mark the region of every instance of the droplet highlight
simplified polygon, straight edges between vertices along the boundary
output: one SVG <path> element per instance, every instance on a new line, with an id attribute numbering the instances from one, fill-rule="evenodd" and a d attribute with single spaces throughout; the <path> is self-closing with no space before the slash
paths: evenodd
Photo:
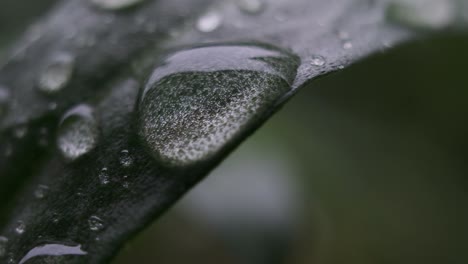
<path id="1" fill-rule="evenodd" d="M 220 14 L 218 12 L 212 11 L 205 14 L 199 18 L 196 24 L 196 28 L 201 32 L 208 33 L 213 31 L 217 29 L 221 26 L 222 22 L 222 18 Z"/>
<path id="2" fill-rule="evenodd" d="M 38 86 L 39 90 L 45 93 L 49 94 L 53 94 L 58 92 L 64 88 L 68 84 L 72 77 L 74 69 L 75 61 L 74 57 L 66 53 L 62 53 L 55 56 L 53 58 L 40 74 L 38 81 Z"/>
<path id="3" fill-rule="evenodd" d="M 57 142 L 58 148 L 65 159 L 72 161 L 88 153 L 96 146 L 99 134 L 98 123 L 94 115 L 93 107 L 83 104 L 75 107 L 68 111 L 63 117 L 59 127 Z"/>
<path id="4" fill-rule="evenodd" d="M 142 3 L 147 0 L 89 0 L 92 4 L 100 8 L 107 10 L 120 10 L 129 8 L 137 5 Z"/>
<path id="5" fill-rule="evenodd" d="M 83 255 L 87 255 L 87 252 L 82 249 L 80 245 L 73 245 L 75 246 L 60 244 L 46 244 L 35 247 L 28 252 L 19 262 L 19 264 L 23 264 L 36 257 L 45 256 L 54 256 L 52 257 L 69 256 L 74 255 L 78 256 Z M 55 263 L 54 261 L 49 263 Z"/>
<path id="6" fill-rule="evenodd" d="M 299 61 L 296 56 L 277 48 L 251 44 L 239 45 L 226 45 L 205 46 L 180 51 L 168 56 L 164 64 L 154 71 L 139 100 L 139 133 L 156 159 L 168 166 L 188 166 L 211 158 L 231 143 L 244 132 L 255 126 L 278 102 L 283 95 L 290 91 L 290 85 L 295 77 Z"/>
<path id="7" fill-rule="evenodd" d="M 237 0 L 237 4 L 240 10 L 248 14 L 257 14 L 262 12 L 265 8 L 266 4 L 264 0 Z"/>

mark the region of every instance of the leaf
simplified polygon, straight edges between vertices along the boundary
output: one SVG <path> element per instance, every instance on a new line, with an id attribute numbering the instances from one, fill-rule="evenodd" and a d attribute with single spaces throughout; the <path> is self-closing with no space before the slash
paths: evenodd
<path id="1" fill-rule="evenodd" d="M 413 7 L 410 2 L 355 0 L 313 1 L 309 0 L 271 1 L 260 7 L 242 6 L 232 1 L 194 0 L 122 1 L 122 6 L 105 6 L 102 0 L 88 1 L 69 0 L 62 2 L 16 43 L 10 57 L 0 69 L 0 83 L 4 92 L 4 115 L 0 128 L 0 153 L 7 153 L 0 161 L 0 222 L 6 250 L 3 258 L 12 263 L 21 263 L 40 256 L 59 260 L 64 263 L 106 263 L 128 239 L 158 217 L 229 154 L 243 140 L 252 133 L 289 98 L 316 78 L 341 69 L 371 54 L 403 42 L 463 25 L 460 13 L 450 13 L 435 22 L 429 17 L 422 15 L 416 21 L 408 20 L 408 14 L 402 11 L 411 9 L 410 14 L 427 14 L 426 5 Z M 451 8 L 463 2 L 444 1 Z"/>

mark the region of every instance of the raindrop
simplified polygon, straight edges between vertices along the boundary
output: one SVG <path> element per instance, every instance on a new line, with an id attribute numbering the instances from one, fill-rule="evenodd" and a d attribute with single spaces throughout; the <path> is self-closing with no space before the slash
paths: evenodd
<path id="1" fill-rule="evenodd" d="M 310 63 L 314 66 L 323 66 L 326 62 L 325 58 L 323 56 L 317 55 L 313 55 L 311 58 Z"/>
<path id="2" fill-rule="evenodd" d="M 130 184 L 127 180 L 128 180 L 128 176 L 127 175 L 123 175 L 125 176 L 122 176 L 122 187 L 126 188 L 127 189 L 129 188 Z"/>
<path id="3" fill-rule="evenodd" d="M 71 79 L 73 73 L 75 61 L 74 57 L 66 53 L 62 53 L 55 56 L 54 57 L 40 74 L 38 81 L 38 87 L 40 91 L 50 94 L 57 93 L 67 85 Z"/>
<path id="4" fill-rule="evenodd" d="M 43 256 L 54 256 L 58 257 L 59 256 L 82 255 L 87 255 L 87 253 L 81 249 L 81 245 L 72 246 L 68 245 L 59 244 L 55 243 L 56 244 L 48 244 L 42 245 L 35 247 L 28 252 L 19 262 L 19 264 L 23 264 L 36 257 Z M 50 263 L 57 263 L 51 261 Z M 49 263 L 47 260 L 46 263 Z"/>
<path id="5" fill-rule="evenodd" d="M 249 14 L 257 14 L 263 11 L 265 7 L 265 3 L 264 0 L 238 0 L 237 3 L 237 4 L 241 11 L 242 11 Z"/>
<path id="6" fill-rule="evenodd" d="M 154 71 L 139 100 L 139 134 L 146 143 L 156 159 L 169 166 L 186 166 L 212 158 L 226 146 L 261 121 L 278 102 L 284 94 L 290 91 L 290 85 L 295 77 L 298 61 L 296 56 L 276 48 L 251 44 L 239 45 L 230 44 L 204 46 L 177 52 L 168 57 L 163 65 Z"/>
<path id="7" fill-rule="evenodd" d="M 5 87 L 0 85 L 0 120 L 5 116 L 8 110 L 9 105 L 10 95 L 8 89 Z"/>
<path id="8" fill-rule="evenodd" d="M 343 49 L 348 50 L 353 48 L 353 45 L 351 41 L 344 41 L 342 45 Z"/>
<path id="9" fill-rule="evenodd" d="M 49 187 L 45 185 L 38 185 L 34 192 L 34 196 L 38 199 L 42 199 L 46 197 L 49 190 Z"/>
<path id="10" fill-rule="evenodd" d="M 99 180 L 101 184 L 105 185 L 109 183 L 110 182 L 109 177 L 108 169 L 105 167 L 103 168 L 102 168 L 98 175 Z"/>
<path id="11" fill-rule="evenodd" d="M 201 32 L 205 32 L 206 33 L 211 32 L 219 28 L 222 22 L 222 18 L 220 14 L 216 12 L 212 11 L 207 13 L 199 18 L 196 24 L 196 28 Z"/>
<path id="12" fill-rule="evenodd" d="M 120 154 L 120 164 L 124 167 L 128 167 L 132 166 L 133 162 L 133 158 L 130 154 L 128 150 L 122 150 Z"/>
<path id="13" fill-rule="evenodd" d="M 343 30 L 338 30 L 337 32 L 338 38 L 344 41 L 345 40 L 349 40 L 350 38 L 350 36 L 348 32 Z"/>
<path id="14" fill-rule="evenodd" d="M 27 127 L 25 125 L 21 125 L 16 128 L 15 128 L 13 132 L 15 137 L 19 139 L 20 139 L 24 138 L 28 131 Z"/>
<path id="15" fill-rule="evenodd" d="M 88 222 L 90 230 L 95 231 L 100 231 L 105 228 L 104 223 L 99 217 L 98 217 L 94 215 L 88 219 Z"/>
<path id="16" fill-rule="evenodd" d="M 456 18 L 456 8 L 455 1 L 451 0 L 393 0 L 388 4 L 386 12 L 388 19 L 395 23 L 418 29 L 440 29 L 449 26 Z"/>
<path id="17" fill-rule="evenodd" d="M 119 10 L 128 8 L 139 4 L 145 1 L 146 0 L 90 0 L 91 3 L 100 8 L 108 10 Z"/>
<path id="18" fill-rule="evenodd" d="M 26 229 L 26 226 L 24 222 L 20 220 L 21 221 L 18 221 L 15 228 L 15 232 L 20 235 L 24 233 Z"/>
<path id="19" fill-rule="evenodd" d="M 4 236 L 0 236 L 0 258 L 5 257 L 7 252 L 8 239 L 5 237 Z"/>
<path id="20" fill-rule="evenodd" d="M 97 121 L 94 116 L 93 110 L 89 105 L 81 104 L 68 111 L 63 117 L 59 127 L 57 143 L 59 149 L 64 158 L 71 161 L 75 160 L 93 149 L 96 145 L 99 133 Z"/>

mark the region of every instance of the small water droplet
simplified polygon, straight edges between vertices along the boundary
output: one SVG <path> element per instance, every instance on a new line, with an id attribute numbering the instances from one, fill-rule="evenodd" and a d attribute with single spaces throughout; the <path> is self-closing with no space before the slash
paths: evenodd
<path id="1" fill-rule="evenodd" d="M 120 164 L 124 167 L 129 167 L 133 165 L 133 158 L 130 154 L 128 150 L 122 150 L 120 154 L 120 160 L 119 158 Z"/>
<path id="2" fill-rule="evenodd" d="M 50 104 L 49 102 L 48 109 L 51 111 L 55 111 L 57 109 L 58 105 L 56 102 L 51 102 Z"/>
<path id="3" fill-rule="evenodd" d="M 241 11 L 242 11 L 249 14 L 257 14 L 263 11 L 265 7 L 265 3 L 264 0 L 237 0 L 237 4 Z"/>
<path id="4" fill-rule="evenodd" d="M 49 187 L 45 185 L 38 185 L 35 191 L 34 192 L 34 196 L 38 199 L 42 199 L 46 197 L 49 190 Z"/>
<path id="5" fill-rule="evenodd" d="M 74 57 L 70 55 L 65 53 L 61 53 L 53 57 L 53 58 L 45 68 L 39 76 L 38 82 L 38 86 L 39 90 L 45 93 L 51 94 L 56 93 L 65 87 L 71 79 L 73 73 L 75 61 Z"/>
<path id="6" fill-rule="evenodd" d="M 110 181 L 109 172 L 108 174 L 108 170 L 105 166 L 104 168 L 102 168 L 98 175 L 99 180 L 101 184 L 105 185 L 109 183 Z"/>
<path id="7" fill-rule="evenodd" d="M 393 0 L 387 5 L 386 15 L 390 21 L 406 26 L 419 29 L 432 29 L 437 30 L 449 26 L 456 18 L 457 9 L 455 3 L 457 1 L 449 0 Z"/>
<path id="8" fill-rule="evenodd" d="M 99 133 L 97 121 L 94 116 L 93 110 L 89 105 L 82 104 L 73 108 L 66 113 L 65 114 L 60 124 L 58 132 L 57 144 L 60 151 L 64 158 L 71 161 L 75 160 L 92 150 L 96 146 Z"/>
<path id="9" fill-rule="evenodd" d="M 92 215 L 88 220 L 88 222 L 90 230 L 95 231 L 99 231 L 103 230 L 105 226 L 104 227 L 104 222 L 98 216 Z"/>
<path id="10" fill-rule="evenodd" d="M 144 140 L 155 157 L 164 164 L 172 166 L 186 166 L 211 158 L 246 129 L 254 124 L 286 93 L 290 90 L 290 85 L 294 79 L 298 64 L 297 57 L 280 49 L 249 44 L 251 45 L 212 45 L 179 51 L 168 57 L 165 63 L 154 71 L 140 98 L 139 107 L 139 134 Z"/>
<path id="11" fill-rule="evenodd" d="M 7 252 L 8 240 L 6 237 L 2 236 L 0 236 L 0 258 L 5 257 Z"/>
<path id="12" fill-rule="evenodd" d="M 26 254 L 19 262 L 18 264 L 23 264 L 36 257 L 44 256 L 48 256 L 50 258 L 46 258 L 44 262 L 41 261 L 40 263 L 63 263 L 61 262 L 57 262 L 53 261 L 50 257 L 69 256 L 73 255 L 78 256 L 83 255 L 87 255 L 87 252 L 83 251 L 80 245 L 69 245 L 54 243 L 50 243 L 52 244 L 48 244 L 37 246 L 30 250 Z"/>
<path id="13" fill-rule="evenodd" d="M 7 88 L 3 86 L 0 85 L 0 120 L 5 116 L 7 112 L 9 107 L 10 95 L 10 94 Z"/>
<path id="14" fill-rule="evenodd" d="M 211 32 L 219 28 L 222 22 L 222 18 L 220 14 L 214 11 L 212 11 L 207 13 L 199 18 L 196 24 L 196 28 L 201 32 L 205 32 L 206 33 Z"/>
<path id="15" fill-rule="evenodd" d="M 15 137 L 19 139 L 20 139 L 24 138 L 28 131 L 27 127 L 24 125 L 20 125 L 19 127 L 15 128 L 13 132 Z"/>
<path id="16" fill-rule="evenodd" d="M 351 41 L 344 41 L 342 45 L 343 49 L 348 50 L 353 48 L 353 45 Z"/>
<path id="17" fill-rule="evenodd" d="M 323 66 L 326 62 L 325 58 L 323 56 L 317 55 L 313 55 L 311 58 L 310 63 L 315 66 Z"/>
<path id="18" fill-rule="evenodd" d="M 342 40 L 349 40 L 350 38 L 350 36 L 348 32 L 347 31 L 339 30 L 337 33 L 338 37 Z"/>
<path id="19" fill-rule="evenodd" d="M 20 235 L 24 233 L 26 229 L 26 225 L 22 220 L 18 221 L 15 228 L 15 232 Z"/>
<path id="20" fill-rule="evenodd" d="M 90 0 L 91 3 L 100 8 L 108 10 L 119 10 L 128 8 L 139 4 L 145 1 L 146 0 Z"/>

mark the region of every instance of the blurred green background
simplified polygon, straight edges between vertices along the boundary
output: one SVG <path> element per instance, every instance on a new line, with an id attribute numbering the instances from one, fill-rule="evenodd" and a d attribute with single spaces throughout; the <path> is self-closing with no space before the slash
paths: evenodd
<path id="1" fill-rule="evenodd" d="M 329 264 L 348 263 L 468 263 L 468 180 L 467 176 L 468 84 L 466 72 L 468 59 L 468 37 L 452 35 L 422 40 L 369 58 L 347 69 L 315 81 L 305 88 L 252 137 L 248 140 L 203 182 L 151 227 L 131 242 L 114 263 L 167 263 L 277 263 L 294 264 L 317 263 Z"/>
<path id="2" fill-rule="evenodd" d="M 408 263 L 468 263 L 468 181 L 467 146 L 468 82 L 466 73 L 468 58 L 468 37 L 453 35 L 422 40 L 378 54 L 342 71 L 315 81 L 306 87 L 263 127 L 230 156 L 224 163 L 166 214 L 127 245 L 113 263 L 117 264 L 142 263 L 175 264 L 182 263 L 273 264 L 277 263 L 292 264 L 317 263 L 327 264 Z M 53 1 L 2 0 L 0 15 L 0 48 L 4 46 Z"/>

